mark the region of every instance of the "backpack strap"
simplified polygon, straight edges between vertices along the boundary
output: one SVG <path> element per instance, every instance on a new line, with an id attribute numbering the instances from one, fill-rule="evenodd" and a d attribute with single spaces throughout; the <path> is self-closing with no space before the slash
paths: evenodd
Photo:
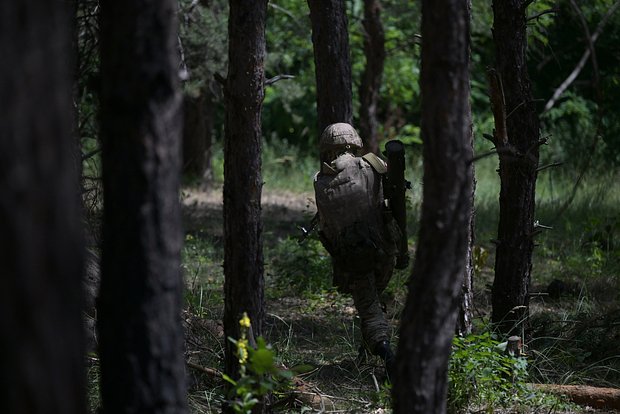
<path id="1" fill-rule="evenodd" d="M 363 154 L 362 158 L 369 163 L 376 172 L 380 174 L 384 174 L 387 173 L 387 164 L 383 160 L 373 153 L 368 153 L 364 155 Z"/>

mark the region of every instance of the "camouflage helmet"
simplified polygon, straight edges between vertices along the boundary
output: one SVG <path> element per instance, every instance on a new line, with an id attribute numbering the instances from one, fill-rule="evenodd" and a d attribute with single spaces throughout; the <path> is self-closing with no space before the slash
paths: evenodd
<path id="1" fill-rule="evenodd" d="M 356 130 L 348 123 L 334 123 L 325 128 L 320 138 L 320 151 L 323 152 L 346 147 L 353 149 L 360 149 L 364 146 L 362 140 Z"/>

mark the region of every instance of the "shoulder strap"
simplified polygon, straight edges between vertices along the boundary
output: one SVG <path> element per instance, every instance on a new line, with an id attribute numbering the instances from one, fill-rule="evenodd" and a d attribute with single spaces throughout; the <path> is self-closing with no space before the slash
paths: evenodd
<path id="1" fill-rule="evenodd" d="M 362 156 L 362 158 L 370 164 L 376 172 L 380 174 L 384 174 L 387 173 L 387 165 L 383 160 L 373 153 L 368 153 Z"/>

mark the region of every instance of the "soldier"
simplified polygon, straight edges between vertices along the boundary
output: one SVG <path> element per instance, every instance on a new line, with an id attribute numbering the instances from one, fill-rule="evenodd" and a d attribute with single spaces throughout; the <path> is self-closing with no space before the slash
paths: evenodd
<path id="1" fill-rule="evenodd" d="M 398 256 L 399 269 L 406 267 L 408 262 L 407 252 L 398 252 L 402 235 L 390 211 L 386 208 L 382 178 L 387 173 L 387 164 L 373 153 L 360 156 L 364 144 L 355 129 L 347 123 L 337 123 L 328 126 L 321 135 L 320 142 L 321 169 L 314 177 L 315 196 L 318 210 L 319 239 L 332 257 L 333 282 L 340 292 L 351 293 L 360 318 L 364 349 L 384 359 L 389 377 L 393 368 L 394 356 L 389 343 L 388 324 L 382 309 L 379 297 L 389 282 Z"/>

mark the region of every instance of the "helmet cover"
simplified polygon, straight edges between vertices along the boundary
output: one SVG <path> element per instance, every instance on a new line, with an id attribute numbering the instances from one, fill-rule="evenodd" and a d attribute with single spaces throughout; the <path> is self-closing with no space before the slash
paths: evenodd
<path id="1" fill-rule="evenodd" d="M 350 146 L 348 147 L 360 149 L 364 146 L 362 140 L 356 130 L 348 123 L 334 123 L 325 128 L 320 138 L 320 151 L 322 152 L 331 150 L 336 148 Z"/>

